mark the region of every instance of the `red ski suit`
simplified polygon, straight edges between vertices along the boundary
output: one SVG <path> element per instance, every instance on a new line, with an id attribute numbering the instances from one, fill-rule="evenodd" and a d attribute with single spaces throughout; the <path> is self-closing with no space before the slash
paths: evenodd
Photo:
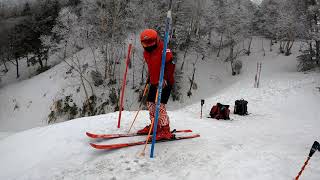
<path id="1" fill-rule="evenodd" d="M 151 52 L 144 51 L 144 58 L 148 66 L 149 76 L 151 85 L 157 86 L 159 82 L 160 71 L 161 69 L 162 53 L 164 46 L 163 42 L 159 40 L 157 48 L 155 49 Z M 166 59 L 165 70 L 164 75 L 164 79 L 168 84 L 172 86 L 174 83 L 174 73 L 175 65 L 173 61 L 173 57 L 172 53 L 169 48 L 168 50 L 167 48 Z"/>
<path id="2" fill-rule="evenodd" d="M 150 52 L 144 50 L 144 58 L 146 63 L 147 63 L 149 75 L 150 85 L 147 101 L 150 116 L 150 120 L 154 119 L 155 115 L 156 104 L 155 103 L 159 80 L 162 61 L 162 56 L 164 44 L 160 39 L 157 44 L 156 48 Z M 173 60 L 173 55 L 169 48 L 166 51 L 166 56 L 164 74 L 164 79 L 161 97 L 161 102 L 159 112 L 159 119 L 158 123 L 159 129 L 159 136 L 164 136 L 160 134 L 164 133 L 168 136 L 171 136 L 169 124 L 170 123 L 169 118 L 166 111 L 165 104 L 167 104 L 173 84 L 174 84 L 174 78 L 175 64 Z M 165 130 L 160 130 L 164 128 L 168 128 Z"/>

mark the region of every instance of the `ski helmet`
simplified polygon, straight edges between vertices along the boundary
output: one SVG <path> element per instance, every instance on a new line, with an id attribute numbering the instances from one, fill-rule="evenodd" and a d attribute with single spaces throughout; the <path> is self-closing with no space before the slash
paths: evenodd
<path id="1" fill-rule="evenodd" d="M 155 30 L 151 29 L 146 29 L 141 33 L 140 38 L 141 43 L 144 48 L 153 46 L 157 44 L 158 38 L 158 34 Z"/>

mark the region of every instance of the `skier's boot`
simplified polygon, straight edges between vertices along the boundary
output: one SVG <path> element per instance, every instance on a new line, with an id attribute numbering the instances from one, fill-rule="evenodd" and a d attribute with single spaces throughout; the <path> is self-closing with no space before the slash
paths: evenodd
<path id="1" fill-rule="evenodd" d="M 172 139 L 174 138 L 174 134 L 170 132 L 170 128 L 169 124 L 165 126 L 158 126 L 157 129 L 156 140 L 165 140 Z"/>
<path id="2" fill-rule="evenodd" d="M 142 135 L 148 135 L 149 131 L 151 127 L 151 125 L 148 125 L 142 129 L 137 131 L 137 134 Z M 153 132 L 151 129 L 151 134 Z"/>

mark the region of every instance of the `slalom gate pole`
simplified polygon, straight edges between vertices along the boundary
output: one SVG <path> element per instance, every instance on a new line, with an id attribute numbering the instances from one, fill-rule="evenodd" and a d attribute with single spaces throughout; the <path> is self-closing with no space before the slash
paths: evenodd
<path id="1" fill-rule="evenodd" d="M 153 131 L 152 143 L 151 147 L 150 158 L 153 158 L 154 156 L 154 152 L 156 140 L 157 124 L 158 124 L 159 112 L 160 107 L 162 90 L 163 80 L 165 65 L 166 55 L 169 39 L 169 34 L 171 21 L 172 17 L 171 12 L 172 0 L 170 0 L 169 5 L 169 9 L 167 13 L 166 23 L 165 27 L 164 46 L 162 54 L 162 61 L 160 75 L 158 87 L 158 95 L 156 107 L 154 124 Z"/>
<path id="2" fill-rule="evenodd" d="M 126 79 L 128 70 L 128 66 L 130 61 L 130 57 L 132 46 L 132 45 L 130 42 L 128 49 L 128 53 L 126 59 L 126 67 L 123 79 L 122 87 L 121 92 L 120 104 L 119 109 L 118 123 L 117 127 L 120 128 L 121 116 L 123 104 L 124 94 L 125 89 L 126 85 Z"/>
<path id="3" fill-rule="evenodd" d="M 139 108 L 137 112 L 131 125 L 128 131 L 129 134 L 135 122 L 138 115 L 141 110 L 142 104 L 144 100 L 144 98 L 146 95 L 148 88 L 148 84 L 146 84 L 144 90 L 142 98 L 140 103 Z"/>
<path id="4" fill-rule="evenodd" d="M 315 141 L 311 149 L 308 157 L 300 171 L 296 177 L 295 180 L 299 180 L 300 176 L 301 176 L 303 171 L 304 171 L 306 166 L 307 166 L 309 161 L 313 155 L 316 151 L 320 151 L 320 144 L 316 141 Z"/>

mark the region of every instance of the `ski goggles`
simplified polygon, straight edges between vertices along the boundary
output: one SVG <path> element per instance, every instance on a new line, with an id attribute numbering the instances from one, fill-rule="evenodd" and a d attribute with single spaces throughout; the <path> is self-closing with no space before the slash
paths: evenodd
<path id="1" fill-rule="evenodd" d="M 156 40 L 148 39 L 149 40 L 145 40 L 141 41 L 141 43 L 144 48 L 149 47 L 156 45 Z"/>

